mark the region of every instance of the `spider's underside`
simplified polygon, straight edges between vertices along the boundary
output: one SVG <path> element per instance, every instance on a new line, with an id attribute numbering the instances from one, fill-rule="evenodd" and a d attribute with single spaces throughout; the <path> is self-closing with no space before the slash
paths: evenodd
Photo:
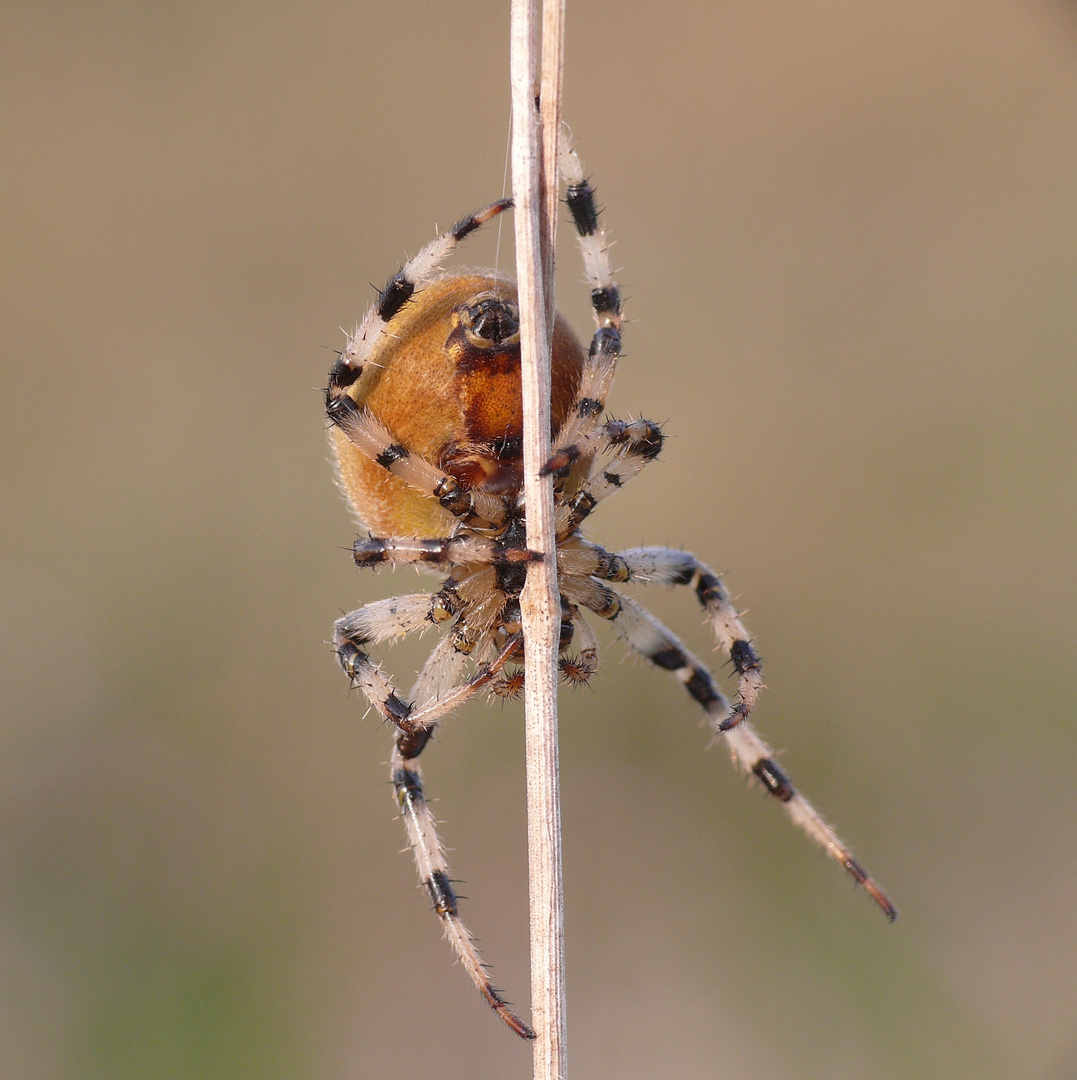
<path id="1" fill-rule="evenodd" d="M 374 601 L 337 620 L 333 643 L 345 673 L 395 731 L 390 773 L 418 870 L 456 953 L 485 998 L 519 1036 L 534 1037 L 497 991 L 459 913 L 445 856 L 416 762 L 441 718 L 480 691 L 513 697 L 523 685 L 519 598 L 531 554 L 524 544 L 519 320 L 514 283 L 493 275 L 441 274 L 440 264 L 464 237 L 512 204 L 504 199 L 462 220 L 421 251 L 391 278 L 330 371 L 326 407 L 341 486 L 371 535 L 355 541 L 354 558 L 359 567 L 408 564 L 431 567 L 447 575 L 439 591 Z M 663 548 L 638 548 L 612 553 L 582 537 L 580 528 L 597 505 L 636 475 L 662 448 L 662 432 L 651 420 L 601 420 L 620 351 L 622 310 L 591 188 L 573 151 L 562 152 L 568 204 L 578 234 L 597 327 L 586 355 L 559 315 L 553 337 L 552 456 L 544 471 L 554 478 L 558 568 L 562 607 L 559 669 L 568 683 L 586 683 L 598 666 L 597 644 L 585 612 L 607 620 L 630 647 L 679 680 L 727 743 L 736 764 L 782 802 L 793 821 L 853 875 L 891 920 L 897 914 L 889 900 L 790 780 L 748 720 L 762 683 L 759 659 L 719 577 L 690 553 Z M 626 582 L 683 585 L 693 589 L 738 677 L 737 697 L 731 704 L 708 671 L 662 623 L 616 587 Z M 446 630 L 405 699 L 368 654 L 371 646 L 434 625 Z"/>

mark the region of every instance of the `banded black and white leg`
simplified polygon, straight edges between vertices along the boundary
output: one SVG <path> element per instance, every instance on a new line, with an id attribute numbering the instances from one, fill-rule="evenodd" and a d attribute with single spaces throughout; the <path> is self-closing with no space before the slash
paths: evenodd
<path id="1" fill-rule="evenodd" d="M 353 334 L 349 335 L 346 345 L 330 374 L 326 397 L 327 406 L 342 395 L 361 375 L 368 358 L 391 321 L 419 290 L 436 278 L 443 262 L 463 239 L 489 220 L 512 206 L 512 199 L 502 199 L 460 220 L 450 229 L 425 246 L 392 276 Z"/>
<path id="2" fill-rule="evenodd" d="M 449 582 L 439 594 L 416 594 L 376 601 L 346 615 L 335 625 L 334 642 L 342 667 L 382 717 L 396 726 L 390 776 L 420 877 L 454 951 L 482 995 L 516 1034 L 533 1039 L 533 1032 L 512 1010 L 497 990 L 466 926 L 461 920 L 442 843 L 424 793 L 421 773 L 416 760 L 430 742 L 439 720 L 483 688 L 490 688 L 508 661 L 518 655 L 522 639 L 515 634 L 469 679 L 464 678 L 465 668 L 474 651 L 480 656 L 494 649 L 489 639 L 462 648 L 452 633 L 442 638 L 430 655 L 407 700 L 403 699 L 365 650 L 370 646 L 452 618 L 454 604 L 446 599 Z"/>
<path id="3" fill-rule="evenodd" d="M 544 468 L 543 473 L 567 472 L 575 461 L 604 444 L 604 455 L 596 458 L 586 479 L 579 489 L 555 508 L 557 536 L 563 539 L 580 526 L 598 504 L 625 485 L 659 455 L 663 444 L 662 430 L 652 421 L 641 419 L 634 421 L 611 420 L 595 428 L 578 442 L 559 451 Z"/>
<path id="4" fill-rule="evenodd" d="M 359 568 L 375 568 L 382 564 L 399 565 L 424 565 L 434 567 L 447 567 L 473 565 L 489 565 L 502 568 L 519 567 L 540 557 L 528 549 L 496 539 L 465 531 L 453 536 L 430 538 L 397 537 L 383 538 L 370 536 L 358 538 L 353 545 L 353 559 Z"/>
<path id="5" fill-rule="evenodd" d="M 494 495 L 462 486 L 460 482 L 421 457 L 410 452 L 407 447 L 395 441 L 386 428 L 367 409 L 359 407 L 345 391 L 347 386 L 334 387 L 331 372 L 330 386 L 327 392 L 326 411 L 329 421 L 343 432 L 349 441 L 367 457 L 417 490 L 435 498 L 443 508 L 466 524 L 498 526 L 504 523 L 510 513 L 505 500 Z"/>
<path id="6" fill-rule="evenodd" d="M 692 585 L 718 640 L 738 675 L 738 700 L 718 726 L 724 731 L 733 728 L 749 716 L 763 684 L 761 662 L 720 578 L 688 552 L 658 547 L 637 548 L 611 553 L 577 535 L 561 545 L 558 554 L 559 568 L 567 577 L 566 593 L 587 606 L 595 604 L 616 610 L 621 596 L 592 578 L 607 582 L 664 583 L 674 585 Z"/>
<path id="7" fill-rule="evenodd" d="M 433 651 L 420 678 L 423 701 L 405 700 L 396 691 L 395 686 L 369 654 L 369 648 L 380 640 L 438 621 L 443 611 L 443 591 L 437 594 L 417 594 L 372 603 L 345 615 L 334 624 L 333 646 L 341 666 L 354 688 L 359 689 L 382 718 L 395 726 L 408 745 L 420 752 L 439 720 L 491 684 L 509 661 L 517 655 L 522 638 L 515 635 L 501 645 L 492 659 L 479 664 L 470 678 L 462 680 L 462 666 L 478 648 L 479 655 L 491 651 L 490 642 L 449 633 Z M 446 687 L 446 674 L 453 676 Z"/>
<path id="8" fill-rule="evenodd" d="M 793 823 L 843 866 L 866 891 L 891 921 L 896 917 L 896 910 L 877 883 L 869 876 L 847 847 L 806 798 L 799 793 L 775 759 L 773 751 L 746 720 L 731 729 L 723 727 L 731 713 L 730 704 L 718 687 L 712 675 L 661 622 L 634 601 L 608 586 L 594 582 L 596 589 L 579 601 L 608 620 L 626 643 L 656 666 L 672 673 L 708 716 L 712 729 L 726 741 L 735 764 L 746 774 L 757 778 L 771 795 L 781 802 Z"/>
<path id="9" fill-rule="evenodd" d="M 534 1039 L 534 1031 L 517 1016 L 494 983 L 471 934 L 459 916 L 459 906 L 436 821 L 427 801 L 420 768 L 416 760 L 426 744 L 417 744 L 400 731 L 395 738 L 390 767 L 391 781 L 404 823 L 408 842 L 414 856 L 421 884 L 426 890 L 452 948 L 480 993 L 510 1028 L 524 1039 Z M 412 697 L 418 710 L 429 709 L 439 693 L 439 684 L 448 672 L 435 673 L 433 668 L 448 668 L 448 662 L 435 649 L 412 691 Z"/>
<path id="10" fill-rule="evenodd" d="M 563 452 L 574 446 L 594 428 L 606 408 L 606 401 L 621 351 L 622 303 L 619 288 L 612 274 L 604 232 L 600 224 L 594 189 L 585 177 L 577 156 L 564 135 L 561 140 L 560 169 L 566 184 L 566 200 L 577 234 L 596 327 L 588 352 L 574 408 L 554 440 L 554 452 L 546 472 L 561 473 L 567 467 Z"/>
<path id="11" fill-rule="evenodd" d="M 762 686 L 762 666 L 747 630 L 741 620 L 720 577 L 689 552 L 661 547 L 641 547 L 618 552 L 616 557 L 628 568 L 628 580 L 643 583 L 662 583 L 692 587 L 719 642 L 719 646 L 729 657 L 738 677 L 738 700 L 722 726 L 722 731 L 734 727 L 750 715 Z"/>

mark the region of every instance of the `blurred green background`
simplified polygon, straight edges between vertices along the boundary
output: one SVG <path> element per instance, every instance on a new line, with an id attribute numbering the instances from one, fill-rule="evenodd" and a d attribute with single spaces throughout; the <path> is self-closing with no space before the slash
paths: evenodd
<path id="1" fill-rule="evenodd" d="M 571 1064 L 574 1077 L 1070 1079 L 1077 1076 L 1077 730 L 1075 726 L 1077 407 L 1077 11 L 1061 2 L 740 3 L 569 3 L 565 114 L 599 192 L 632 319 L 611 410 L 666 423 L 664 456 L 591 521 L 604 544 L 687 546 L 727 576 L 768 665 L 758 722 L 798 784 L 835 823 L 902 910 L 893 928 L 755 787 L 747 791 L 675 682 L 609 648 L 591 689 L 561 696 Z M 356 532 L 331 482 L 318 392 L 334 354 L 384 278 L 442 226 L 502 193 L 508 127 L 507 4 L 79 4 L 8 2 L 0 49 L 3 312 L 0 816 L 0 1076 L 17 1080 L 332 1080 L 399 1075 L 509 1080 L 530 1077 L 530 1053 L 491 1016 L 452 959 L 415 879 L 385 779 L 389 735 L 348 690 L 325 642 L 340 610 L 416 587 L 410 573 L 359 576 L 347 553 Z M 467 901 L 464 910 L 509 997 L 527 1009 L 528 973 L 521 706 L 476 706 L 450 721 L 423 763 Z M 704 656 L 712 647 L 692 596 L 660 589 L 647 601 Z M 562 307 L 586 331 L 587 299 L 567 229 L 557 285 Z M 470 240 L 462 261 L 489 266 L 499 257 L 495 229 Z M 419 663 L 430 639 L 388 657 L 402 674 Z"/>

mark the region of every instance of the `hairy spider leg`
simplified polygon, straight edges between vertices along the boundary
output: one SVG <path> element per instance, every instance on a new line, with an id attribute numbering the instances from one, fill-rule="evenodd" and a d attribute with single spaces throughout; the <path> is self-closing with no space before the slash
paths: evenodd
<path id="1" fill-rule="evenodd" d="M 739 678 L 738 701 L 719 728 L 724 731 L 736 726 L 750 715 L 763 685 L 761 661 L 720 577 L 689 552 L 661 547 L 642 547 L 620 551 L 617 556 L 628 566 L 629 580 L 643 583 L 656 582 L 693 587 L 718 640 L 720 648 L 728 655 Z"/>
<path id="2" fill-rule="evenodd" d="M 604 411 L 621 350 L 622 300 L 609 263 L 608 248 L 599 218 L 594 189 L 585 177 L 579 159 L 564 135 L 560 141 L 559 167 L 566 186 L 566 201 L 575 226 L 596 325 L 588 352 L 575 408 L 563 424 L 554 441 L 555 451 L 543 472 L 563 475 L 575 459 L 566 456 L 566 451 L 577 443 L 593 428 Z"/>
<path id="3" fill-rule="evenodd" d="M 806 798 L 796 791 L 787 775 L 776 762 L 773 751 L 746 720 L 730 730 L 722 726 L 730 711 L 730 704 L 718 688 L 713 676 L 684 646 L 678 638 L 642 606 L 608 586 L 601 586 L 610 593 L 598 614 L 610 621 L 616 631 L 629 646 L 656 666 L 670 672 L 685 688 L 707 715 L 713 730 L 726 741 L 734 762 L 743 772 L 760 780 L 768 792 L 782 803 L 793 823 L 843 866 L 867 892 L 891 922 L 897 917 L 896 909 L 879 886 L 865 871 L 847 847 Z"/>
<path id="4" fill-rule="evenodd" d="M 345 391 L 347 386 L 335 387 L 331 381 L 327 394 L 326 409 L 329 420 L 345 434 L 349 441 L 369 458 L 422 493 L 433 496 L 443 508 L 466 523 L 496 525 L 503 523 L 506 517 L 506 507 L 503 499 L 480 490 L 466 489 L 455 479 L 395 441 L 384 426 L 367 409 L 359 407 Z"/>
<path id="5" fill-rule="evenodd" d="M 410 703 L 399 697 L 392 685 L 362 646 L 419 628 L 420 618 L 426 620 L 436 595 L 421 594 L 374 602 L 337 620 L 334 642 L 340 662 L 355 687 L 361 690 L 378 713 L 397 727 L 389 773 L 420 879 L 443 926 L 445 936 L 478 990 L 512 1030 L 525 1039 L 534 1038 L 533 1030 L 515 1014 L 495 986 L 470 932 L 460 917 L 443 845 L 424 791 L 421 771 L 416 761 L 431 739 L 439 720 L 492 682 L 508 661 L 519 653 L 523 637 L 514 634 L 491 661 L 480 666 L 474 677 L 461 681 L 468 656 L 457 648 L 452 636 L 443 637 L 429 657 L 412 690 Z M 479 651 L 489 642 L 480 642 Z"/>
<path id="6" fill-rule="evenodd" d="M 494 984 L 488 968 L 477 947 L 473 936 L 460 917 L 458 902 L 441 838 L 425 793 L 421 770 L 416 760 L 426 743 L 415 745 L 401 732 L 396 735 L 390 766 L 390 777 L 404 823 L 408 843 L 413 853 L 420 881 L 430 897 L 432 906 L 442 923 L 445 937 L 479 992 L 510 1028 L 523 1039 L 534 1039 L 534 1032 L 514 1011 Z M 451 639 L 445 638 L 430 656 L 411 693 L 420 712 L 438 703 L 441 679 L 432 669 L 451 666 L 452 662 L 445 654 L 444 648 Z M 503 649 L 499 658 L 503 664 L 509 653 Z M 496 661 L 485 669 L 492 674 Z"/>
<path id="7" fill-rule="evenodd" d="M 445 259 L 449 257 L 462 240 L 486 222 L 512 206 L 512 199 L 502 199 L 460 220 L 449 230 L 426 245 L 391 277 L 353 334 L 349 335 L 346 346 L 330 373 L 327 401 L 338 396 L 361 376 L 364 364 L 389 323 L 422 287 L 436 278 Z"/>
<path id="8" fill-rule="evenodd" d="M 661 428 L 652 421 L 641 419 L 634 421 L 611 420 L 593 429 L 578 442 L 559 451 L 558 460 L 565 460 L 567 469 L 579 458 L 592 454 L 605 442 L 604 455 L 609 455 L 609 460 L 604 462 L 600 456 L 595 458 L 587 478 L 574 493 L 555 508 L 555 520 L 558 539 L 571 535 L 600 503 L 631 480 L 660 454 L 663 443 Z"/>

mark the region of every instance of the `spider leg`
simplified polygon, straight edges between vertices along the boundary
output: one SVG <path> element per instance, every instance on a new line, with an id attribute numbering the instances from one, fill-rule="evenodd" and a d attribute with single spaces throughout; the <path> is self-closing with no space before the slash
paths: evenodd
<path id="1" fill-rule="evenodd" d="M 896 918 L 896 910 L 880 887 L 867 873 L 810 802 L 795 789 L 787 775 L 776 762 L 773 751 L 746 720 L 732 729 L 723 729 L 723 722 L 730 714 L 730 706 L 711 674 L 664 625 L 637 603 L 609 587 L 593 581 L 595 589 L 573 588 L 576 579 L 562 582 L 562 589 L 580 593 L 574 599 L 608 620 L 626 643 L 656 666 L 671 672 L 706 713 L 715 732 L 726 740 L 735 764 L 746 774 L 756 776 L 770 794 L 783 804 L 793 823 L 818 844 L 862 885 L 890 921 Z"/>
<path id="2" fill-rule="evenodd" d="M 424 629 L 434 618 L 432 614 L 434 596 L 429 593 L 415 593 L 371 602 L 347 614 L 336 625 L 349 639 L 366 644 L 373 644 Z"/>
<path id="3" fill-rule="evenodd" d="M 576 229 L 596 325 L 577 395 L 576 407 L 563 424 L 554 441 L 555 448 L 572 446 L 591 430 L 605 409 L 607 396 L 614 376 L 621 348 L 622 308 L 620 292 L 611 270 L 604 232 L 600 225 L 594 190 L 585 176 L 578 158 L 565 137 L 560 140 L 559 168 L 566 183 L 566 201 Z"/>
<path id="4" fill-rule="evenodd" d="M 659 547 L 630 549 L 614 554 L 577 536 L 570 539 L 559 548 L 559 568 L 562 573 L 572 575 L 576 582 L 569 586 L 592 596 L 592 602 L 608 606 L 611 602 L 603 586 L 589 578 L 598 578 L 606 581 L 695 585 L 695 590 L 722 648 L 730 658 L 739 677 L 738 701 L 719 724 L 719 730 L 725 731 L 735 727 L 749 716 L 762 687 L 761 663 L 751 643 L 749 635 L 732 604 L 720 578 L 688 552 Z"/>
<path id="5" fill-rule="evenodd" d="M 438 274 L 441 264 L 464 238 L 487 221 L 513 205 L 512 199 L 502 199 L 459 221 L 449 230 L 425 246 L 390 279 L 353 334 L 349 336 L 346 346 L 330 373 L 326 397 L 327 407 L 361 376 L 365 362 L 389 323 L 422 287 L 430 283 Z"/>
<path id="6" fill-rule="evenodd" d="M 534 1039 L 533 1030 L 515 1014 L 495 986 L 470 932 L 459 916 L 458 903 L 449 874 L 449 868 L 435 819 L 424 792 L 421 770 L 416 761 L 424 746 L 414 746 L 403 732 L 397 732 L 390 767 L 391 779 L 421 883 L 426 889 L 452 948 L 480 993 L 510 1028 L 524 1039 Z M 445 678 L 459 677 L 461 669 L 460 654 L 451 649 L 451 639 L 445 638 L 433 652 L 412 690 L 418 714 L 427 713 L 448 695 L 440 693 Z M 507 657 L 506 649 L 499 655 Z"/>
<path id="7" fill-rule="evenodd" d="M 381 717 L 395 726 L 404 740 L 404 749 L 413 757 L 418 755 L 427 743 L 439 719 L 461 705 L 494 680 L 505 665 L 519 652 L 522 636 L 517 634 L 511 636 L 492 661 L 481 665 L 471 678 L 421 704 L 404 700 L 397 693 L 392 682 L 367 652 L 367 647 L 378 638 L 376 631 L 372 633 L 365 607 L 344 616 L 335 623 L 332 643 L 340 664 L 353 686 L 361 690 Z M 466 658 L 474 647 L 469 641 L 461 648 L 460 638 L 453 636 L 446 639 L 448 646 Z M 427 597 L 429 612 L 436 612 L 440 594 Z M 409 611 L 408 618 L 414 619 L 414 611 Z M 397 598 L 409 602 L 415 598 Z"/>
<path id="8" fill-rule="evenodd" d="M 359 568 L 370 568 L 382 563 L 399 564 L 424 564 L 447 567 L 469 564 L 491 564 L 498 567 L 525 564 L 539 557 L 527 549 L 471 533 L 463 533 L 455 536 L 425 539 L 406 537 L 359 537 L 353 544 L 353 558 Z"/>
<path id="9" fill-rule="evenodd" d="M 590 287 L 594 317 L 598 328 L 609 327 L 619 331 L 622 323 L 622 309 L 619 290 L 610 265 L 604 230 L 600 224 L 594 189 L 585 175 L 580 160 L 566 137 L 560 140 L 559 168 L 566 185 L 566 201 L 576 229 L 586 278 Z"/>
<path id="10" fill-rule="evenodd" d="M 507 507 L 503 498 L 478 490 L 465 488 L 456 480 L 394 440 L 386 428 L 367 409 L 359 407 L 345 392 L 346 385 L 337 394 L 331 382 L 327 395 L 326 408 L 328 419 L 366 456 L 419 491 L 436 499 L 441 506 L 465 523 L 499 525 L 507 519 Z"/>
<path id="11" fill-rule="evenodd" d="M 429 657 L 412 690 L 410 702 L 403 699 L 365 649 L 368 645 L 420 629 L 429 622 L 447 620 L 442 594 L 415 594 L 373 602 L 342 617 L 335 625 L 333 642 L 342 668 L 382 717 L 397 727 L 391 764 L 391 778 L 421 881 L 430 896 L 450 944 L 479 991 L 500 1016 L 521 1037 L 534 1038 L 532 1030 L 514 1014 L 494 986 L 471 935 L 460 918 L 443 846 L 424 793 L 421 773 L 416 760 L 430 740 L 439 720 L 493 682 L 507 662 L 518 654 L 522 639 L 519 634 L 510 636 L 491 661 L 481 665 L 472 678 L 462 681 L 463 668 L 475 646 L 460 649 L 455 634 L 442 638 Z"/>
<path id="12" fill-rule="evenodd" d="M 541 475 L 564 474 L 581 457 L 594 453 L 604 441 L 608 447 L 622 455 L 633 453 L 640 455 L 646 461 L 653 460 L 661 451 L 663 439 L 660 427 L 652 421 L 644 419 L 626 421 L 613 419 L 594 427 L 576 442 L 564 445 L 554 453 L 541 470 Z"/>
<path id="13" fill-rule="evenodd" d="M 422 705 L 416 704 L 407 720 L 412 727 L 429 735 L 440 719 L 466 702 L 480 690 L 491 684 L 510 660 L 521 656 L 522 634 L 518 633 L 511 636 L 501 648 L 493 660 L 480 666 L 471 678 Z"/>
<path id="14" fill-rule="evenodd" d="M 542 473 L 565 475 L 580 458 L 592 454 L 604 442 L 613 456 L 608 462 L 593 468 L 591 474 L 575 493 L 558 505 L 556 523 L 558 535 L 564 537 L 580 526 L 600 502 L 622 487 L 659 455 L 663 444 L 662 430 L 652 421 L 640 419 L 633 421 L 611 420 L 593 429 L 578 442 L 559 449 L 543 468 Z"/>
<path id="15" fill-rule="evenodd" d="M 735 726 L 749 717 L 763 684 L 761 663 L 749 636 L 719 576 L 689 552 L 659 547 L 642 547 L 622 551 L 616 555 L 628 568 L 629 580 L 644 583 L 654 582 L 692 586 L 722 648 L 730 658 L 739 678 L 738 694 L 739 700 L 722 726 L 722 731 Z"/>

